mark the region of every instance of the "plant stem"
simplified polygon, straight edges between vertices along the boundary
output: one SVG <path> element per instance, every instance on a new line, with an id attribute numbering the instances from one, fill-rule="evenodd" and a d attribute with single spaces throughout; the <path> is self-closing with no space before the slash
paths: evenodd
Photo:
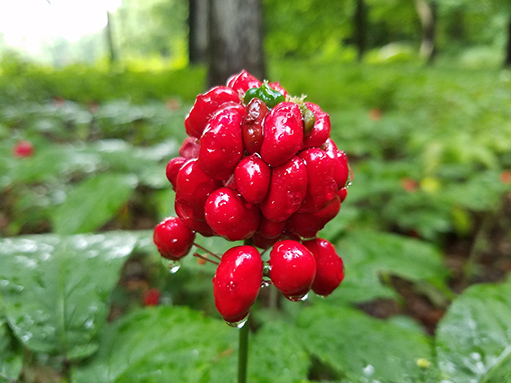
<path id="1" fill-rule="evenodd" d="M 238 383 L 246 383 L 247 379 L 248 350 L 249 336 L 249 326 L 248 321 L 243 326 L 239 331 L 239 337 L 238 360 Z"/>

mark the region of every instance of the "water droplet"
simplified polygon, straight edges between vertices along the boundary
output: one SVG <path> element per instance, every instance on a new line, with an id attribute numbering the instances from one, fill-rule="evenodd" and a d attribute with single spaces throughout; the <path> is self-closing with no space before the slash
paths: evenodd
<path id="1" fill-rule="evenodd" d="M 247 323 L 248 319 L 248 314 L 247 316 L 239 321 L 235 322 L 227 322 L 226 320 L 226 324 L 232 327 L 234 327 L 240 329 Z"/>
<path id="2" fill-rule="evenodd" d="M 308 297 L 308 292 L 307 294 L 299 296 L 286 296 L 287 299 L 293 302 L 306 301 Z"/>
<path id="3" fill-rule="evenodd" d="M 162 257 L 161 259 L 162 263 L 169 271 L 172 274 L 176 273 L 181 267 L 181 261 L 177 260 L 172 260 L 165 258 Z"/>
<path id="4" fill-rule="evenodd" d="M 261 283 L 261 288 L 265 288 L 270 286 L 271 283 L 269 283 L 271 282 L 263 279 Z"/>

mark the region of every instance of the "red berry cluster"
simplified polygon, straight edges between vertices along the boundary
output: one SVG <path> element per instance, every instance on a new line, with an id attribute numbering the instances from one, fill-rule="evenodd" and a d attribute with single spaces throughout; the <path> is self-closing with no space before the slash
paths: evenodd
<path id="1" fill-rule="evenodd" d="M 168 218 L 155 228 L 154 241 L 161 255 L 166 259 L 177 261 L 187 254 L 193 245 L 196 233 L 206 236 L 221 236 L 231 241 L 245 240 L 246 245 L 233 247 L 221 257 L 213 282 L 216 307 L 227 322 L 238 322 L 246 317 L 259 292 L 264 277 L 269 277 L 271 282 L 290 300 L 301 300 L 311 290 L 322 296 L 329 295 L 341 282 L 344 276 L 342 260 L 328 241 L 315 236 L 339 212 L 341 204 L 346 197 L 350 178 L 350 170 L 345 152 L 339 150 L 330 138 L 330 118 L 318 105 L 291 96 L 277 83 L 262 82 L 244 70 L 229 78 L 226 86 L 218 86 L 198 96 L 184 123 L 188 136 L 179 150 L 180 156 L 171 160 L 166 167 L 166 175 L 176 193 L 175 208 L 178 217 Z M 266 268 L 257 247 L 264 250 L 272 248 Z"/>

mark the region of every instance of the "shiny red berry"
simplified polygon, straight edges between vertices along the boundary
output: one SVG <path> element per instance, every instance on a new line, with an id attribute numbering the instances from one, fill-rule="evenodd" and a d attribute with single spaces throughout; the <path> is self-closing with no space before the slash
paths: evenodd
<path id="1" fill-rule="evenodd" d="M 318 148 L 311 148 L 300 152 L 299 156 L 303 161 L 307 170 L 307 193 L 303 203 L 298 212 L 314 212 L 319 211 L 326 207 L 331 200 L 335 197 L 338 189 L 336 181 L 334 177 L 334 160 L 327 155 L 324 151 Z"/>
<path id="2" fill-rule="evenodd" d="M 217 234 L 231 241 L 242 240 L 250 238 L 259 226 L 260 218 L 260 214 L 259 210 L 256 206 L 247 204 L 243 199 L 242 196 L 232 189 L 227 187 L 222 187 L 211 193 L 205 204 L 205 217 L 208 224 Z"/>
<path id="3" fill-rule="evenodd" d="M 231 248 L 224 253 L 222 257 L 213 279 L 213 292 L 217 309 L 226 322 L 235 323 L 244 319 L 248 314 L 250 309 L 257 297 L 261 286 L 263 274 L 263 262 L 257 249 L 251 246 L 244 245 Z"/>
<path id="4" fill-rule="evenodd" d="M 244 198 L 249 204 L 257 204 L 263 201 L 268 191 L 272 173 L 270 167 L 257 155 L 251 155 L 241 160 L 234 170 L 234 175 L 237 189 Z"/>
<path id="5" fill-rule="evenodd" d="M 293 240 L 283 240 L 276 243 L 270 253 L 270 278 L 277 289 L 290 300 L 300 300 L 308 293 L 314 280 L 316 273 L 316 262 L 313 255 L 305 246 L 298 242 Z"/>
<path id="6" fill-rule="evenodd" d="M 166 167 L 166 176 L 169 181 L 172 185 L 173 190 L 176 191 L 177 177 L 179 171 L 182 167 L 188 160 L 186 158 L 182 157 L 177 157 L 172 159 L 168 162 L 168 163 Z"/>
<path id="7" fill-rule="evenodd" d="M 206 93 L 198 95 L 192 108 L 185 119 L 185 126 L 187 134 L 196 138 L 200 138 L 207 123 L 215 111 L 223 104 L 227 102 L 231 102 L 240 103 L 240 99 L 238 93 L 234 90 L 228 87 L 218 86 L 211 89 Z"/>
<path id="8" fill-rule="evenodd" d="M 300 108 L 297 103 L 289 102 L 281 102 L 270 111 L 264 121 L 264 135 L 261 150 L 261 155 L 264 161 L 273 167 L 279 166 L 290 160 L 303 146 L 303 123 Z"/>
<path id="9" fill-rule="evenodd" d="M 227 81 L 227 86 L 240 93 L 243 95 L 248 89 L 253 88 L 259 88 L 262 84 L 260 80 L 255 77 L 245 70 L 242 70 L 241 72 L 230 77 Z"/>
<path id="10" fill-rule="evenodd" d="M 187 255 L 191 248 L 195 239 L 195 233 L 187 227 L 186 227 L 181 219 L 177 217 L 171 217 L 166 219 L 156 226 L 153 235 L 153 241 L 162 257 L 173 260 L 178 260 Z"/>
<path id="11" fill-rule="evenodd" d="M 203 170 L 213 178 L 219 180 L 227 180 L 231 175 L 235 167 L 242 157 L 243 151 L 243 146 L 241 128 L 244 115 L 244 109 L 240 104 L 219 109 L 211 118 L 206 127 L 200 140 L 200 147 L 198 159 Z"/>
<path id="12" fill-rule="evenodd" d="M 260 151 L 263 139 L 263 123 L 268 110 L 264 102 L 258 98 L 254 98 L 247 104 L 244 121 L 242 127 L 243 144 L 246 151 L 250 154 L 259 153 Z"/>
<path id="13" fill-rule="evenodd" d="M 281 93 L 285 98 L 289 95 L 286 89 L 281 86 L 280 82 L 272 82 L 268 84 L 273 89 Z"/>
<path id="14" fill-rule="evenodd" d="M 305 197 L 307 190 L 307 171 L 302 160 L 295 155 L 286 163 L 273 169 L 268 193 L 264 201 L 260 205 L 261 211 L 266 218 L 272 221 L 279 222 L 286 220 L 295 212 L 299 209 Z"/>
<path id="15" fill-rule="evenodd" d="M 200 204 L 184 201 L 186 200 L 180 200 L 176 198 L 175 201 L 175 209 L 176 213 L 182 220 L 185 226 L 192 230 L 197 232 L 204 236 L 209 237 L 214 235 L 214 233 L 210 226 L 206 222 L 204 214 L 204 204 L 198 205 Z"/>
<path id="16" fill-rule="evenodd" d="M 304 142 L 303 144 L 304 148 L 319 147 L 329 138 L 331 129 L 331 125 L 329 115 L 321 110 L 321 108 L 317 105 L 312 103 L 306 102 L 305 105 L 308 109 L 312 111 L 316 119 L 313 128 L 311 132 L 308 136 L 304 138 Z"/>
<path id="17" fill-rule="evenodd" d="M 342 259 L 337 253 L 333 245 L 325 239 L 318 238 L 313 240 L 303 242 L 303 245 L 311 251 L 316 261 L 316 276 L 312 285 L 312 290 L 317 294 L 323 296 L 328 296 L 338 287 L 344 278 L 344 267 Z"/>
<path id="18" fill-rule="evenodd" d="M 287 221 L 286 232 L 297 235 L 303 238 L 314 238 L 321 229 L 338 214 L 341 207 L 341 202 L 339 196 L 335 196 L 323 210 L 311 213 L 309 212 L 302 213 L 298 212 L 294 213 Z"/>

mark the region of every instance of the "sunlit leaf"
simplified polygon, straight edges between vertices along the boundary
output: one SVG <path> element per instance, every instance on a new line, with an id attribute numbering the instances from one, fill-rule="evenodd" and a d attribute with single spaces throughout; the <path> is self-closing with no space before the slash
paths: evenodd
<path id="1" fill-rule="evenodd" d="M 112 174 L 105 173 L 93 178 L 87 180 L 81 183 L 70 192 L 63 204 L 58 206 L 53 213 L 54 232 L 61 234 L 71 234 L 80 233 L 97 230 L 104 224 L 114 217 L 118 212 L 128 201 L 133 191 L 137 185 L 137 179 L 134 175 Z"/>
<path id="2" fill-rule="evenodd" d="M 505 283 L 496 285 L 489 284 L 472 286 L 456 299 L 440 323 L 437 332 L 437 345 L 438 363 L 443 375 L 444 382 L 455 383 L 499 383 L 511 380 L 511 279 Z"/>
<path id="3" fill-rule="evenodd" d="M 10 327 L 22 344 L 36 352 L 62 355 L 69 359 L 83 358 L 94 353 L 98 346 L 98 337 L 108 314 L 108 302 L 110 293 L 118 280 L 121 268 L 128 255 L 132 253 L 138 237 L 127 233 L 112 232 L 108 234 L 96 235 L 80 235 L 65 237 L 51 235 L 35 236 L 4 239 L 0 241 L 0 303 Z"/>
<path id="4" fill-rule="evenodd" d="M 390 287 L 382 282 L 387 276 L 394 275 L 413 281 L 422 281 L 427 282 L 442 290 L 446 288 L 445 282 L 449 272 L 442 261 L 440 253 L 435 246 L 418 240 L 397 235 L 371 231 L 358 231 L 347 234 L 337 246 L 338 253 L 344 260 L 346 277 L 340 286 L 329 299 L 340 299 L 344 301 L 365 301 L 377 298 L 391 298 L 396 297 L 395 291 Z"/>
<path id="5" fill-rule="evenodd" d="M 12 381 L 16 380 L 21 372 L 22 366 L 22 355 L 20 351 L 15 349 L 13 340 L 8 330 L 7 324 L 2 320 L 0 320 L 0 382 L 7 382 L 8 380 Z"/>
<path id="6" fill-rule="evenodd" d="M 426 335 L 408 326 L 404 327 L 390 322 L 372 318 L 356 310 L 345 307 L 333 307 L 318 303 L 303 310 L 298 319 L 298 335 L 302 340 L 309 351 L 324 363 L 330 366 L 339 374 L 339 378 L 345 377 L 355 382 L 389 382 L 411 383 L 424 381 L 434 374 L 434 370 L 432 366 L 433 356 L 430 340 Z M 428 364 L 428 368 L 421 367 L 421 363 Z"/>

